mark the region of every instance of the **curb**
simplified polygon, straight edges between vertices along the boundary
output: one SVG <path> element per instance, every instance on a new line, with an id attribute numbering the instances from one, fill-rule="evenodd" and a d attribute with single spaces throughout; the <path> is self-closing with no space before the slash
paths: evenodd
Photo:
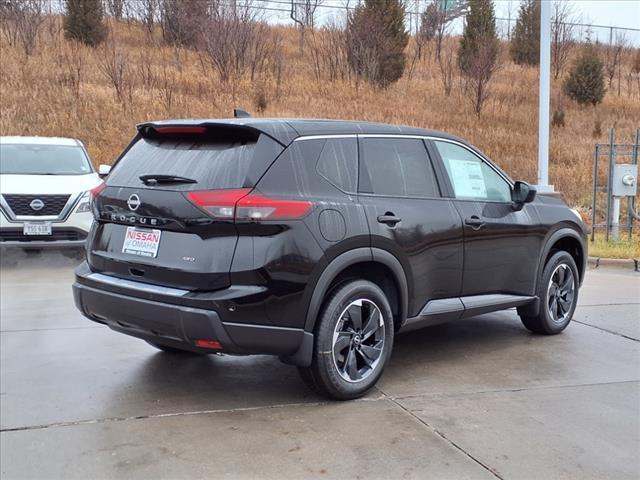
<path id="1" fill-rule="evenodd" d="M 601 266 L 606 267 L 629 268 L 635 271 L 640 271 L 639 259 L 619 259 L 607 258 L 593 257 L 589 256 L 588 259 L 588 265 L 593 268 L 597 268 Z"/>

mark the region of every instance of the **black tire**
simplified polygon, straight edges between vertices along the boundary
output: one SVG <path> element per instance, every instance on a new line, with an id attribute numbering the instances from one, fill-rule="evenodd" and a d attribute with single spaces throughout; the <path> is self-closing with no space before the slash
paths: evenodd
<path id="1" fill-rule="evenodd" d="M 521 315 L 521 319 L 525 327 L 534 333 L 552 335 L 562 332 L 569 324 L 575 311 L 578 299 L 578 291 L 579 281 L 578 270 L 574 261 L 570 254 L 565 251 L 557 251 L 548 260 L 538 281 L 537 295 L 540 300 L 539 312 L 537 316 L 531 316 Z M 561 293 L 567 289 L 557 288 L 552 285 L 552 275 L 554 286 L 558 281 L 567 283 L 567 271 L 570 271 L 572 284 L 571 296 Z"/>
<path id="2" fill-rule="evenodd" d="M 148 344 L 166 353 L 176 354 L 189 355 L 193 356 L 198 355 L 204 355 L 204 354 L 187 350 L 184 350 L 172 347 L 154 343 L 149 341 L 147 341 Z"/>
<path id="3" fill-rule="evenodd" d="M 355 280 L 342 285 L 326 299 L 316 324 L 314 339 L 314 349 L 311 366 L 298 369 L 303 380 L 312 390 L 324 396 L 339 400 L 348 400 L 360 397 L 375 385 L 389 360 L 393 345 L 394 326 L 391 308 L 383 291 L 374 283 L 364 280 Z M 359 327 L 357 318 L 361 318 Z"/>

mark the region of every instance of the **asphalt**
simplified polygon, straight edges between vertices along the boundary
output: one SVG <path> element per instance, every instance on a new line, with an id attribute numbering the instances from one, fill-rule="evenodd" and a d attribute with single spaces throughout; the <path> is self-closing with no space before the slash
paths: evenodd
<path id="1" fill-rule="evenodd" d="M 268 357 L 183 357 L 160 352 L 138 340 L 121 335 L 81 317 L 74 307 L 70 288 L 75 260 L 54 251 L 32 256 L 10 250 L 1 252 L 0 279 L 0 470 L 2 478 L 227 478 L 496 479 L 639 479 L 640 469 L 640 274 L 628 269 L 597 268 L 588 272 L 573 322 L 563 334 L 552 337 L 535 336 L 524 329 L 513 309 L 397 336 L 391 363 L 375 389 L 361 401 L 328 402 L 307 391 L 294 369 Z"/>

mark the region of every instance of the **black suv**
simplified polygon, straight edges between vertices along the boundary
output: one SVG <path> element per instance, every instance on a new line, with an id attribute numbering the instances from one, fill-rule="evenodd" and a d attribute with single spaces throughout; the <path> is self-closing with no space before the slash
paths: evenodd
<path id="1" fill-rule="evenodd" d="M 359 397 L 375 384 L 389 360 L 396 333 L 515 306 L 526 328 L 538 334 L 557 334 L 567 326 L 576 307 L 578 290 L 586 270 L 585 227 L 579 216 L 556 197 L 539 195 L 525 182 L 515 182 L 473 146 L 451 135 L 422 129 L 361 122 L 240 118 L 228 120 L 179 120 L 140 124 L 135 138 L 118 159 L 104 185 L 93 191 L 92 210 L 96 220 L 87 240 L 87 260 L 78 267 L 73 287 L 76 306 L 90 319 L 144 340 L 163 351 L 179 352 L 277 355 L 286 363 L 298 366 L 304 380 L 316 390 L 339 400 Z"/>

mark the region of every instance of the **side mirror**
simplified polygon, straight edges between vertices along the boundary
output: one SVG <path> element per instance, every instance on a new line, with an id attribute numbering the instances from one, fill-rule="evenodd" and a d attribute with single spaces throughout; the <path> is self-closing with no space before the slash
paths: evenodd
<path id="1" fill-rule="evenodd" d="M 525 182 L 520 181 L 516 181 L 513 187 L 511 194 L 514 210 L 520 210 L 523 208 L 524 204 L 532 202 L 536 196 L 536 189 L 532 186 Z"/>
<path id="2" fill-rule="evenodd" d="M 105 177 L 110 173 L 111 167 L 110 165 L 102 164 L 100 164 L 98 170 L 98 174 L 100 178 L 104 178 Z"/>

